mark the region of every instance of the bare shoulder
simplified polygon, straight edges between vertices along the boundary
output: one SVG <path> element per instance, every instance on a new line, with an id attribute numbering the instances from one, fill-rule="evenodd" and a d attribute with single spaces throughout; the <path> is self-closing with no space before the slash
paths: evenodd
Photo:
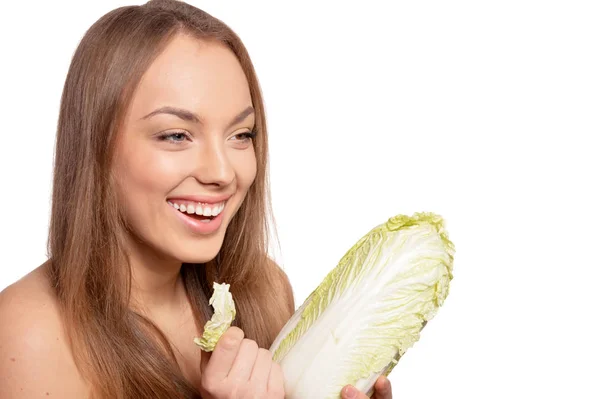
<path id="1" fill-rule="evenodd" d="M 31 398 L 52 396 L 66 398 L 82 398 L 87 396 L 87 391 L 74 363 L 65 337 L 58 307 L 45 273 L 46 265 L 44 264 L 20 280 L 0 292 L 0 398 Z"/>

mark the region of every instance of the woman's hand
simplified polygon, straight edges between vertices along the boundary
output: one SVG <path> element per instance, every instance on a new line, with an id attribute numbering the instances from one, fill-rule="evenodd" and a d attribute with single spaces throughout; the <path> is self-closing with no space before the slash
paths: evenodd
<path id="1" fill-rule="evenodd" d="M 283 376 L 280 366 L 272 360 L 272 355 L 267 349 L 259 348 L 255 341 L 245 338 L 242 329 L 235 327 L 230 327 L 221 337 L 212 353 L 202 352 L 201 363 L 201 385 L 200 390 L 203 398 L 220 399 L 248 399 L 252 398 L 283 399 L 285 395 Z"/>
<path id="2" fill-rule="evenodd" d="M 374 386 L 374 393 L 371 398 L 374 399 L 392 399 L 392 390 L 390 380 L 384 376 L 380 376 L 377 380 Z M 369 399 L 366 395 L 360 392 L 350 385 L 346 385 L 342 390 L 342 399 Z"/>

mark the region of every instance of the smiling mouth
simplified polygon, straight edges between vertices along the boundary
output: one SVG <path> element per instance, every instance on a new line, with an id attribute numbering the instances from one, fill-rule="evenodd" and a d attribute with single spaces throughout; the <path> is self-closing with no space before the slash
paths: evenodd
<path id="1" fill-rule="evenodd" d="M 225 207 L 226 201 L 223 201 L 219 203 L 212 204 L 187 201 L 167 201 L 170 206 L 189 217 L 202 221 L 210 221 L 222 213 Z"/>

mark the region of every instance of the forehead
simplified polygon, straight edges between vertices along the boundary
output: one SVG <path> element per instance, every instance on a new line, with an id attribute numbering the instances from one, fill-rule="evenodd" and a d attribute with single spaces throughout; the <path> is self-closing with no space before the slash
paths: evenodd
<path id="1" fill-rule="evenodd" d="M 242 68 L 233 52 L 223 44 L 201 40 L 187 36 L 180 35 L 173 39 L 163 52 L 155 59 L 143 76 L 134 94 L 130 108 L 130 117 L 137 119 L 162 106 L 173 106 L 187 109 L 200 115 L 208 123 L 230 123 L 231 117 L 252 104 L 248 83 Z"/>

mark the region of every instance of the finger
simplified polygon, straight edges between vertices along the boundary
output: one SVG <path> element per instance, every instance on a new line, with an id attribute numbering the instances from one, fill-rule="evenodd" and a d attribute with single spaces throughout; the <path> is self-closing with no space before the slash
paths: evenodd
<path id="1" fill-rule="evenodd" d="M 210 378 L 220 381 L 226 379 L 236 358 L 240 346 L 244 338 L 244 333 L 239 327 L 230 327 L 221 337 L 217 343 L 214 350 L 211 355 L 205 370 L 206 375 L 210 375 Z"/>
<path id="2" fill-rule="evenodd" d="M 255 341 L 246 338 L 242 341 L 237 355 L 232 366 L 227 378 L 229 381 L 244 382 L 244 383 L 249 381 L 258 352 L 258 346 Z"/>
<path id="3" fill-rule="evenodd" d="M 240 348 L 227 377 L 227 380 L 241 382 L 247 383 L 250 379 L 258 351 L 258 344 L 253 340 L 246 338 L 245 337 L 240 346 Z"/>
<path id="4" fill-rule="evenodd" d="M 342 390 L 342 398 L 345 399 L 369 399 L 369 397 L 363 393 L 357 390 L 354 386 L 350 385 L 346 385 Z"/>
<path id="5" fill-rule="evenodd" d="M 285 394 L 284 387 L 284 378 L 283 373 L 281 367 L 278 363 L 272 362 L 267 387 L 269 397 L 278 398 L 283 398 Z"/>
<path id="6" fill-rule="evenodd" d="M 269 376 L 271 370 L 272 360 L 272 356 L 271 352 L 263 348 L 259 348 L 258 351 L 255 364 L 254 365 L 250 379 L 253 386 L 262 391 L 266 392 L 268 388 Z"/>
<path id="7" fill-rule="evenodd" d="M 392 390 L 391 383 L 388 378 L 382 375 L 377 380 L 374 386 L 375 392 L 375 399 L 392 399 Z"/>
<path id="8" fill-rule="evenodd" d="M 211 352 L 206 352 L 200 349 L 199 351 L 200 355 L 200 369 L 202 373 L 204 372 L 209 362 L 211 356 Z"/>

